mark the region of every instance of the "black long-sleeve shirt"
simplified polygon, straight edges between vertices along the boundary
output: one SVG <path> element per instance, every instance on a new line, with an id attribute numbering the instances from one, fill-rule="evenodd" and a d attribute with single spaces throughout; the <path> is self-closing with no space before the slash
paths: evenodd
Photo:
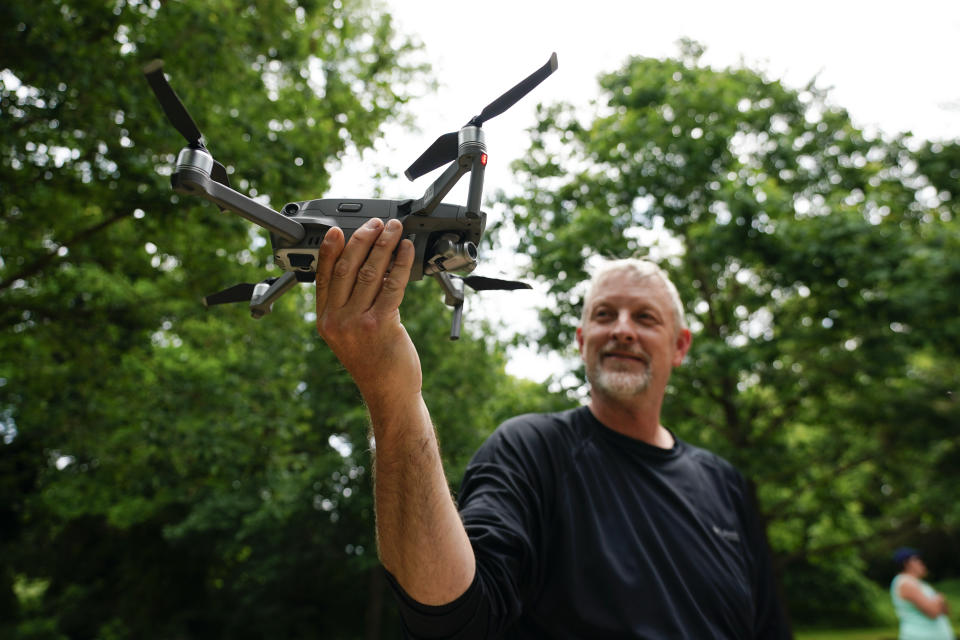
<path id="1" fill-rule="evenodd" d="M 460 495 L 460 511 L 477 559 L 476 577 L 466 593 L 448 605 L 436 607 L 416 603 L 391 579 L 399 599 L 407 635 L 417 638 L 581 638 L 718 639 L 791 638 L 776 596 L 764 536 L 741 475 L 724 459 L 678 440 L 670 450 L 653 447 L 604 427 L 586 407 L 560 413 L 523 415 L 505 422 L 478 451 L 466 471 Z"/>

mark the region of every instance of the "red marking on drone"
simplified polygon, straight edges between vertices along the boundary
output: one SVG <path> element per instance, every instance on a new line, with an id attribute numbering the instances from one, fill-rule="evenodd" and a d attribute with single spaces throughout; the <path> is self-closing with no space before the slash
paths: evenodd
<path id="1" fill-rule="evenodd" d="M 488 157 L 486 153 L 482 153 L 481 156 L 480 161 L 481 159 L 481 165 L 484 166 L 488 163 L 487 162 Z"/>

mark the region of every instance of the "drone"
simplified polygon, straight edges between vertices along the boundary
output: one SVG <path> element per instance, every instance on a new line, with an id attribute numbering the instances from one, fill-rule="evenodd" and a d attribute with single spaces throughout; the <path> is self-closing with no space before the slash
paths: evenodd
<path id="1" fill-rule="evenodd" d="M 169 122 L 188 142 L 179 153 L 170 181 L 174 192 L 204 198 L 226 211 L 231 211 L 269 231 L 274 263 L 285 272 L 278 277 L 269 277 L 258 283 L 241 283 L 203 298 L 206 307 L 228 303 L 248 302 L 252 317 L 258 319 L 271 312 L 273 303 L 296 284 L 315 280 L 320 245 L 328 229 L 339 227 L 347 239 L 370 218 L 397 219 L 403 224 L 403 237 L 412 240 L 416 254 L 409 281 L 415 281 L 429 275 L 438 281 L 445 295 L 444 303 L 454 309 L 450 337 L 451 341 L 460 337 L 465 285 L 476 291 L 531 289 L 528 283 L 471 275 L 478 262 L 478 248 L 485 229 L 486 215 L 480 208 L 484 174 L 488 158 L 482 124 L 512 107 L 558 68 L 555 52 L 544 65 L 489 104 L 458 131 L 442 134 L 406 169 L 405 176 L 412 181 L 440 167 L 448 165 L 418 199 L 325 198 L 286 203 L 279 212 L 231 189 L 225 166 L 213 158 L 199 129 L 165 77 L 162 60 L 153 60 L 142 69 Z M 465 173 L 471 173 L 465 207 L 441 202 Z"/>

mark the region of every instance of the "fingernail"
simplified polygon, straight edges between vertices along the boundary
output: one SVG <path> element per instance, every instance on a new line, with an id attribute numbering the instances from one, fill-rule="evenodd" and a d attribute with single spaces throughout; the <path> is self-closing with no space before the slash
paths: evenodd
<path id="1" fill-rule="evenodd" d="M 402 225 L 398 219 L 392 219 L 387 222 L 387 229 L 393 231 L 398 230 Z"/>
<path id="2" fill-rule="evenodd" d="M 371 229 L 378 229 L 382 225 L 382 221 L 378 218 L 371 218 L 366 222 L 364 226 Z"/>

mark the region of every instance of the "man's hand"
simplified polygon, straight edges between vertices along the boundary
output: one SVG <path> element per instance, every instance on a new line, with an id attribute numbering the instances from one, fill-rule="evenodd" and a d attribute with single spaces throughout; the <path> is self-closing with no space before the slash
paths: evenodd
<path id="1" fill-rule="evenodd" d="M 351 375 L 373 412 L 376 404 L 390 396 L 396 399 L 419 394 L 422 378 L 418 355 L 400 320 L 399 308 L 413 263 L 415 251 L 410 240 L 401 241 L 402 223 L 391 219 L 385 226 L 381 220 L 374 218 L 355 231 L 345 247 L 342 230 L 333 227 L 328 231 L 319 250 L 316 284 L 317 330 Z"/>

